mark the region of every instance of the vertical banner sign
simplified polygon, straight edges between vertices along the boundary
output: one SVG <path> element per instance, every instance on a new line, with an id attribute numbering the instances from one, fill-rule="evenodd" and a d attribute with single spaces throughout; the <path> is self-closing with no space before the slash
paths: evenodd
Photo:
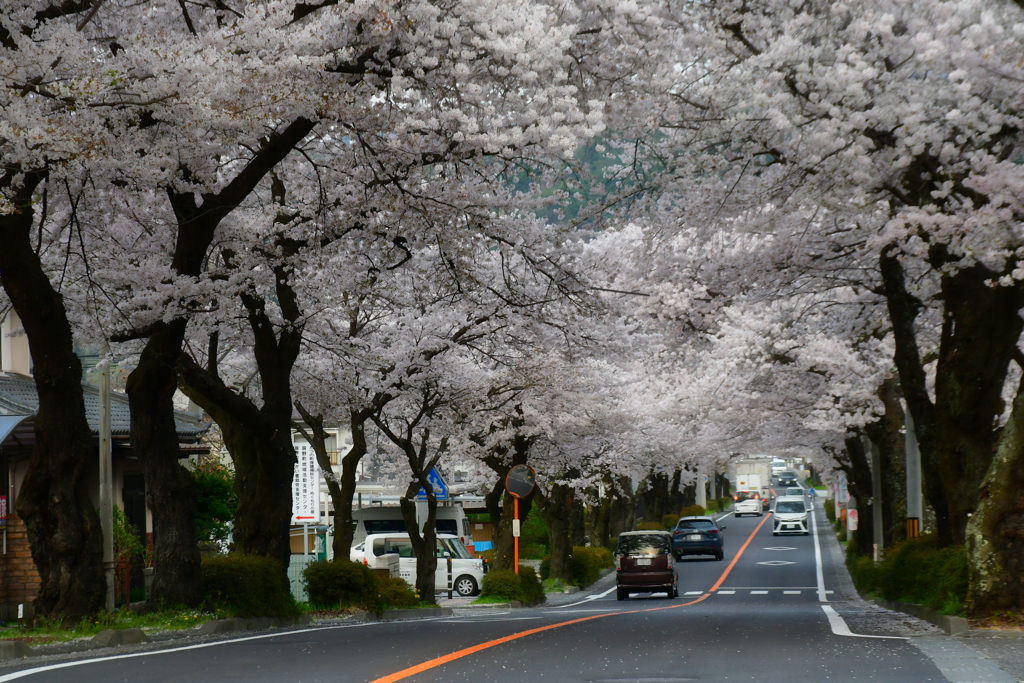
<path id="1" fill-rule="evenodd" d="M 297 461 L 292 484 L 292 524 L 304 524 L 315 523 L 319 521 L 320 502 L 320 482 L 319 469 L 313 449 L 308 443 L 301 443 L 295 445 Z"/>
<path id="2" fill-rule="evenodd" d="M 0 529 L 6 529 L 7 523 L 7 496 L 0 496 Z"/>

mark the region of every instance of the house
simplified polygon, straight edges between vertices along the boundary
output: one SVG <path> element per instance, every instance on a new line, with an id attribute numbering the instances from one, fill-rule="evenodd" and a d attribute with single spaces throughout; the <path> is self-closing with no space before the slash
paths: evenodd
<path id="1" fill-rule="evenodd" d="M 41 581 L 31 557 L 23 521 L 14 512 L 19 490 L 27 473 L 35 444 L 34 417 L 38 408 L 38 396 L 31 372 L 32 368 L 27 339 L 16 314 L 12 310 L 0 326 L 0 466 L 0 501 L 0 520 L 6 506 L 6 518 L 0 524 L 4 540 L 0 561 L 0 621 L 20 604 L 33 602 Z M 145 500 L 145 488 L 141 467 L 130 441 L 130 417 L 127 394 L 111 392 L 111 423 L 114 502 L 124 511 L 127 518 L 142 534 L 147 547 L 152 548 L 152 517 Z M 209 448 L 200 441 L 210 426 L 199 413 L 175 411 L 175 419 L 183 458 L 204 453 Z M 87 420 L 91 430 L 96 454 L 95 469 L 90 475 L 90 493 L 98 509 L 99 505 L 99 389 L 91 384 L 82 383 Z M 132 577 L 132 589 L 142 588 L 143 579 L 140 566 Z"/>

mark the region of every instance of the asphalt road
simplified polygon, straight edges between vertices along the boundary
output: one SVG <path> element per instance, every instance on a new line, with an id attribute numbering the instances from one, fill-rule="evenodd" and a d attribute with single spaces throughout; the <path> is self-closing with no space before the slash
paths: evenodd
<path id="1" fill-rule="evenodd" d="M 560 607 L 486 612 L 430 621 L 350 625 L 258 636 L 158 652 L 95 660 L 0 675 L 0 683 L 17 679 L 31 683 L 153 682 L 182 681 L 229 683 L 426 682 L 483 681 L 502 683 L 523 681 L 669 683 L 680 681 L 741 681 L 776 682 L 869 681 L 919 683 L 947 680 L 930 659 L 905 639 L 844 636 L 845 622 L 832 623 L 824 608 L 833 588 L 818 579 L 832 576 L 829 552 L 816 557 L 814 536 L 772 537 L 770 515 L 763 517 L 725 518 L 725 560 L 688 557 L 678 564 L 680 599 L 637 595 L 624 602 L 615 601 L 614 592 Z M 816 518 L 824 534 L 829 532 L 818 504 Z"/>

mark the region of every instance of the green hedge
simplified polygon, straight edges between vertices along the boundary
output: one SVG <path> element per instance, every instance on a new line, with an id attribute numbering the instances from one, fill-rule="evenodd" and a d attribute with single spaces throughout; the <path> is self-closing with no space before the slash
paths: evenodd
<path id="1" fill-rule="evenodd" d="M 254 617 L 295 617 L 301 613 L 291 594 L 286 573 L 279 563 L 270 558 L 239 554 L 203 558 L 201 567 L 205 602 L 208 607 L 226 612 L 232 616 L 245 618 Z"/>
<path id="2" fill-rule="evenodd" d="M 600 576 L 602 570 L 614 565 L 614 558 L 612 552 L 606 548 L 587 546 L 574 546 L 573 551 L 573 583 L 578 586 L 585 587 L 595 582 Z"/>
<path id="3" fill-rule="evenodd" d="M 934 535 L 928 535 L 901 544 L 887 551 L 879 564 L 875 565 L 870 558 L 855 554 L 852 549 L 847 552 L 847 564 L 858 590 L 889 600 L 920 604 L 950 614 L 961 614 L 968 587 L 967 553 L 964 545 L 939 549 Z"/>
<path id="4" fill-rule="evenodd" d="M 825 514 L 830 523 L 835 524 L 836 518 L 834 502 L 826 501 L 824 505 L 825 510 Z"/>
<path id="5" fill-rule="evenodd" d="M 487 597 L 510 601 L 516 600 L 525 601 L 522 587 L 518 577 L 512 569 L 505 570 L 493 570 L 484 575 L 483 582 L 480 593 L 480 597 Z"/>
<path id="6" fill-rule="evenodd" d="M 525 565 L 520 565 L 518 575 L 512 570 L 496 570 L 485 574 L 481 591 L 481 597 L 494 598 L 510 602 L 516 600 L 529 604 L 536 604 L 545 600 L 545 594 L 541 583 L 533 568 Z"/>
<path id="7" fill-rule="evenodd" d="M 326 608 L 334 608 L 361 605 L 368 602 L 378 591 L 378 580 L 372 569 L 360 563 L 356 563 L 346 559 L 330 561 L 318 561 L 308 564 L 302 573 L 304 583 L 309 603 L 315 607 Z"/>
<path id="8" fill-rule="evenodd" d="M 420 601 L 417 595 L 405 580 L 395 577 L 381 578 L 377 577 L 376 594 L 367 596 L 359 606 L 370 611 L 380 613 L 387 609 L 399 609 L 410 608 L 418 606 Z"/>
<path id="9" fill-rule="evenodd" d="M 546 596 L 541 581 L 532 567 L 524 565 L 519 565 L 519 579 L 525 603 L 530 604 L 537 604 L 546 601 Z"/>

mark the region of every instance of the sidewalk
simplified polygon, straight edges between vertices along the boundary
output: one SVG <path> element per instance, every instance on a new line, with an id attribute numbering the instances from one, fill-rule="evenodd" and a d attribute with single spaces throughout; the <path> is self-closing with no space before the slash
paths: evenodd
<path id="1" fill-rule="evenodd" d="M 822 506 L 814 505 L 823 556 L 823 571 L 826 585 L 835 591 L 830 604 L 844 619 L 853 633 L 869 635 L 892 635 L 905 637 L 934 662 L 951 683 L 1024 683 L 1024 633 L 992 631 L 973 629 L 964 636 L 950 636 L 936 626 L 906 614 L 885 609 L 865 600 L 857 593 L 845 563 L 845 553 L 824 513 L 823 505 L 828 503 L 819 498 Z"/>

